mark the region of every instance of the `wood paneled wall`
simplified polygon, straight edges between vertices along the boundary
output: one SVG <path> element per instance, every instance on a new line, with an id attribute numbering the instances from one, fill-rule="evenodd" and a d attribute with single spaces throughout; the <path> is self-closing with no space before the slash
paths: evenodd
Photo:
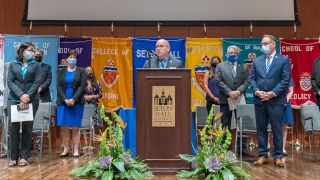
<path id="1" fill-rule="evenodd" d="M 22 26 L 21 23 L 23 16 L 25 5 L 25 0 L 0 0 L 0 34 L 16 34 L 25 35 L 31 33 L 29 26 Z M 320 7 L 320 0 L 296 0 L 301 26 L 297 26 L 296 39 L 311 38 L 317 38 L 320 34 L 320 15 L 319 11 Z M 246 38 L 250 37 L 250 26 L 207 26 L 207 38 Z M 203 26 L 161 26 L 160 33 L 160 37 L 180 37 L 203 38 L 205 35 Z M 115 26 L 114 29 L 113 36 L 118 38 L 133 37 L 158 37 L 158 28 L 155 26 Z M 67 26 L 67 37 L 74 37 L 91 36 L 110 37 L 111 35 L 111 26 Z M 294 39 L 294 30 L 293 26 L 254 26 L 252 34 L 253 37 L 261 37 L 265 34 L 269 34 L 286 39 Z M 32 26 L 32 35 L 59 35 L 64 36 L 65 34 L 64 26 Z"/>

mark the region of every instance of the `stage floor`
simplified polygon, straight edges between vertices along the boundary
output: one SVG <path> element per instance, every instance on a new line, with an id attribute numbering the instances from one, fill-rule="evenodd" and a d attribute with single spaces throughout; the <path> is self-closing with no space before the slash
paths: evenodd
<path id="1" fill-rule="evenodd" d="M 21 167 L 17 166 L 8 168 L 8 163 L 6 158 L 0 159 L 0 179 L 2 180 L 6 179 L 15 180 L 21 179 L 25 180 L 50 179 L 55 180 L 70 179 L 74 179 L 72 175 L 68 175 L 69 171 L 77 167 L 82 166 L 88 161 L 91 156 L 87 156 L 81 159 L 79 158 L 74 158 L 70 156 L 66 158 L 58 158 L 59 153 L 56 149 L 52 155 L 52 161 L 49 157 L 49 153 L 46 149 L 43 154 L 42 162 L 40 165 L 37 157 L 38 153 L 38 150 L 33 150 L 31 156 L 30 165 L 26 167 Z M 273 165 L 273 158 L 269 158 L 269 164 L 261 167 L 254 167 L 254 173 L 249 173 L 253 176 L 252 179 L 267 180 L 271 180 L 276 179 L 280 180 L 289 179 L 296 179 L 311 180 L 320 179 L 320 156 L 319 147 L 316 145 L 316 156 L 319 158 L 315 164 L 314 160 L 313 151 L 310 151 L 308 144 L 306 144 L 304 158 L 301 159 L 302 148 L 297 149 L 291 147 L 288 143 L 287 149 L 289 156 L 284 158 L 286 166 L 283 168 L 278 168 Z M 243 160 L 252 164 L 258 158 L 257 147 L 252 150 L 254 157 L 250 158 L 244 158 Z M 165 180 L 176 179 L 175 176 L 165 175 L 161 176 L 156 176 L 152 179 L 158 179 Z"/>

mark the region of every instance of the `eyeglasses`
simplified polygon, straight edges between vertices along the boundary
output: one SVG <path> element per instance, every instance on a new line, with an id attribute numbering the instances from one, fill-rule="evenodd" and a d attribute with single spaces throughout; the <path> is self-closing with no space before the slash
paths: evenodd
<path id="1" fill-rule="evenodd" d="M 157 45 L 156 48 L 161 48 L 161 49 L 165 47 L 169 47 L 167 46 L 161 45 Z"/>
<path id="2" fill-rule="evenodd" d="M 271 44 L 271 42 L 269 43 L 264 43 L 260 44 L 265 46 Z"/>

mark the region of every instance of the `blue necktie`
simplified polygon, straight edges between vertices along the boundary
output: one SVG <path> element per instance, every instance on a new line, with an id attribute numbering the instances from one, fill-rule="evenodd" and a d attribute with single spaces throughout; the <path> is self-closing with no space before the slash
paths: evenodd
<path id="1" fill-rule="evenodd" d="M 234 78 L 236 77 L 236 73 L 234 69 L 235 64 L 233 62 L 231 65 L 232 70 L 232 74 Z"/>
<path id="2" fill-rule="evenodd" d="M 266 71 L 267 75 L 270 69 L 271 63 L 271 58 L 273 57 L 269 56 L 268 55 L 267 60 Z"/>
<path id="3" fill-rule="evenodd" d="M 164 68 L 164 60 L 163 60 L 161 61 L 160 62 L 160 68 Z"/>

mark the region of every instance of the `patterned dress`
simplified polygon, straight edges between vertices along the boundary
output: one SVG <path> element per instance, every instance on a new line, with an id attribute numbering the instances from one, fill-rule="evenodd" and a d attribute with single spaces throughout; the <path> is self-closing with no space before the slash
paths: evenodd
<path id="1" fill-rule="evenodd" d="M 86 101 L 86 105 L 90 105 L 90 104 L 94 105 L 94 114 L 93 118 L 95 127 L 101 127 L 104 125 L 99 122 L 100 116 L 100 112 L 98 107 L 99 101 L 99 100 L 95 98 L 90 101 Z M 98 89 L 95 88 L 91 86 L 92 87 L 88 87 L 85 89 L 84 96 L 89 95 L 96 95 L 98 94 L 100 99 L 102 96 L 102 91 L 101 84 L 98 80 L 97 82 L 98 86 Z"/>

